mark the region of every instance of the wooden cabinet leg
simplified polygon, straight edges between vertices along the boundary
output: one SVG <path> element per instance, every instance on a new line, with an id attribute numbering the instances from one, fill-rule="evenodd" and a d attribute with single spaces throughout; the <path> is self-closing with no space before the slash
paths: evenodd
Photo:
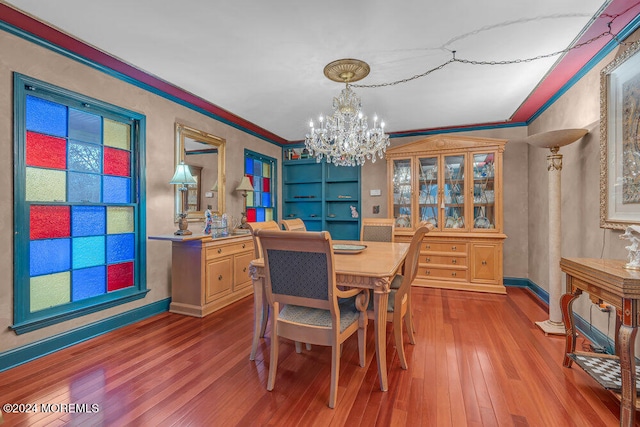
<path id="1" fill-rule="evenodd" d="M 566 339 L 565 352 L 563 362 L 563 367 L 571 368 L 573 360 L 568 355 L 575 352 L 576 342 L 576 330 L 572 306 L 574 301 L 582 294 L 582 290 L 577 289 L 572 293 L 563 294 L 560 300 L 560 305 L 566 332 Z"/>
<path id="2" fill-rule="evenodd" d="M 637 393 L 636 385 L 635 352 L 634 345 L 637 332 L 637 327 L 628 326 L 623 324 L 619 330 L 620 362 L 622 386 L 620 421 L 621 426 L 635 426 L 636 401 Z"/>

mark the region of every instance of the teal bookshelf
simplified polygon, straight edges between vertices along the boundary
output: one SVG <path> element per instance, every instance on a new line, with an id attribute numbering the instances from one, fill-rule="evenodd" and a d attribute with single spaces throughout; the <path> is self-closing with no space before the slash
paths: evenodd
<path id="1" fill-rule="evenodd" d="M 333 239 L 340 240 L 358 240 L 360 232 L 361 199 L 360 186 L 360 167 L 348 167 L 336 166 L 325 162 L 317 163 L 315 158 L 309 158 L 288 160 L 283 155 L 283 210 L 282 219 L 299 218 L 303 220 L 308 231 L 329 231 Z M 359 218 L 352 218 L 351 207 L 355 205 Z"/>

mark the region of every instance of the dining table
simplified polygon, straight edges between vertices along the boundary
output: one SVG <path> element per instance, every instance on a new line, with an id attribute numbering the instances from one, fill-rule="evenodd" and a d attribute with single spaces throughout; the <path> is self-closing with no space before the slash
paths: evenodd
<path id="1" fill-rule="evenodd" d="M 338 287 L 367 289 L 373 292 L 375 347 L 381 390 L 387 392 L 388 386 L 386 356 L 386 331 L 388 300 L 392 278 L 402 269 L 409 247 L 409 243 L 333 240 L 336 283 Z M 260 338 L 264 337 L 266 329 L 268 313 L 268 305 L 265 297 L 264 282 L 264 261 L 261 257 L 250 262 L 249 271 L 253 284 L 254 296 L 254 329 L 250 360 L 255 360 L 257 350 Z M 302 266 L 292 266 L 292 268 L 305 268 Z"/>

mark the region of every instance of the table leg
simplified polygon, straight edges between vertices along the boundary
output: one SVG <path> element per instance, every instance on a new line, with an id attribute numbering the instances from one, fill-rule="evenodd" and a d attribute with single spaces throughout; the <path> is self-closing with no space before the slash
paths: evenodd
<path id="1" fill-rule="evenodd" d="M 375 319 L 374 323 L 375 339 L 376 352 L 379 376 L 380 376 L 380 387 L 383 392 L 388 390 L 387 368 L 386 357 L 386 329 L 387 317 L 388 297 L 389 293 L 377 288 L 374 291 L 374 309 Z"/>
<path id="2" fill-rule="evenodd" d="M 259 339 L 264 336 L 266 329 L 269 308 L 264 293 L 264 287 L 263 278 L 258 277 L 254 267 L 250 266 L 250 272 L 252 280 L 254 295 L 254 327 L 252 343 L 250 356 L 250 360 L 255 360 Z"/>
<path id="3" fill-rule="evenodd" d="M 635 356 L 635 339 L 637 332 L 637 311 L 635 307 L 638 301 L 623 299 L 623 323 L 618 333 L 618 338 L 622 388 L 620 422 L 620 426 L 635 426 L 636 401 L 637 396 L 636 381 Z"/>
<path id="4" fill-rule="evenodd" d="M 573 360 L 568 355 L 575 352 L 577 336 L 576 335 L 576 330 L 572 306 L 574 301 L 582 294 L 582 290 L 577 289 L 572 293 L 563 294 L 560 300 L 560 306 L 566 333 L 565 342 L 565 350 L 563 362 L 563 367 L 571 368 Z"/>

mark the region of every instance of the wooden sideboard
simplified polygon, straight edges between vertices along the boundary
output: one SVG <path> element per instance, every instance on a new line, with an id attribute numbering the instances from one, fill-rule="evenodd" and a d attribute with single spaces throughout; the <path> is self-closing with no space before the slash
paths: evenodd
<path id="1" fill-rule="evenodd" d="M 199 317 L 203 317 L 242 298 L 252 294 L 253 290 L 248 270 L 249 264 L 254 258 L 254 245 L 251 235 L 232 236 L 214 239 L 209 235 L 194 235 L 187 236 L 150 236 L 149 239 L 172 241 L 172 283 L 170 311 L 176 313 Z"/>

